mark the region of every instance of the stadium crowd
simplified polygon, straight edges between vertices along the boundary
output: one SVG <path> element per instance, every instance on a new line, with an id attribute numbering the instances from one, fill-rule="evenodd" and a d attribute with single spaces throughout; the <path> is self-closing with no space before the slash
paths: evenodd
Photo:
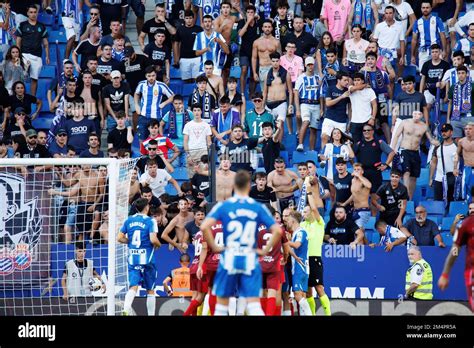
<path id="1" fill-rule="evenodd" d="M 387 252 L 398 245 L 445 246 L 453 242 L 450 234 L 440 235 L 443 215 L 456 216 L 456 225 L 471 201 L 471 176 L 474 163 L 474 125 L 473 108 L 474 6 L 471 0 L 324 0 L 260 1 L 255 4 L 233 0 L 156 2 L 153 18 L 145 18 L 144 0 L 108 0 L 16 1 L 0 1 L 1 74 L 0 85 L 1 125 L 0 158 L 67 158 L 125 158 L 140 157 L 132 174 L 129 202 L 131 215 L 137 212 L 134 202 L 143 197 L 150 203 L 148 214 L 157 221 L 159 241 L 186 254 L 189 243 L 203 242 L 199 227 L 213 199 L 211 185 L 216 187 L 215 201 L 220 202 L 232 197 L 235 173 L 242 169 L 254 174 L 250 197 L 270 207 L 276 220 L 287 230 L 284 257 L 296 246 L 290 234 L 302 223 L 321 233 L 320 245 L 310 250 L 309 257 L 321 258 L 321 244 L 383 246 Z M 61 241 L 87 240 L 108 243 L 108 182 L 106 166 L 22 168 L 23 172 L 55 169 L 55 186 L 48 191 L 60 208 Z M 57 25 L 67 38 L 63 55 L 51 65 L 55 47 L 50 35 Z M 51 67 L 57 69 L 49 86 L 39 84 L 43 73 Z M 136 28 L 126 27 L 127 14 L 132 9 L 137 17 Z M 313 284 L 321 299 L 325 299 L 321 270 L 321 281 Z M 135 44 L 126 34 L 135 29 L 139 37 Z M 212 161 L 218 161 L 214 182 L 211 178 Z M 192 298 L 200 304 L 204 290 Z M 60 23 L 41 23 L 57 16 Z M 212 144 L 217 148 L 217 157 L 210 156 Z M 321 301 L 329 314 L 329 302 Z"/>

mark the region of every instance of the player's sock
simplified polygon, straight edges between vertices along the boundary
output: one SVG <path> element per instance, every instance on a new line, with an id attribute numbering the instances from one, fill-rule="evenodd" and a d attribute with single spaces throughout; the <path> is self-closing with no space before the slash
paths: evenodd
<path id="1" fill-rule="evenodd" d="M 277 316 L 281 316 L 282 314 L 281 309 L 282 311 L 282 306 L 280 305 L 276 305 L 276 307 L 274 315 Z"/>
<path id="2" fill-rule="evenodd" d="M 216 296 L 210 293 L 208 303 L 209 301 L 209 307 L 211 316 L 215 315 L 216 306 L 217 300 Z"/>
<path id="3" fill-rule="evenodd" d="M 311 309 L 308 303 L 306 298 L 303 297 L 298 303 L 299 304 L 300 314 L 302 316 L 311 316 L 312 314 Z"/>
<path id="4" fill-rule="evenodd" d="M 137 292 L 132 289 L 129 289 L 125 297 L 124 306 L 124 311 L 129 315 L 132 308 L 132 304 L 135 297 L 136 293 Z"/>
<path id="5" fill-rule="evenodd" d="M 207 293 L 205 296 L 202 307 L 202 315 L 205 316 L 210 316 L 211 314 L 210 308 L 209 305 L 209 301 L 210 295 Z"/>
<path id="6" fill-rule="evenodd" d="M 241 316 L 245 315 L 246 310 L 247 306 L 247 302 L 245 298 L 241 297 L 240 297 L 238 298 L 237 299 L 237 304 L 236 315 Z"/>
<path id="7" fill-rule="evenodd" d="M 290 306 L 291 316 L 292 316 L 296 315 L 294 313 L 295 309 L 293 303 L 293 302 L 292 300 L 289 304 Z"/>
<path id="8" fill-rule="evenodd" d="M 220 304 L 216 304 L 215 308 L 215 312 L 214 315 L 217 316 L 227 316 L 229 312 L 229 306 L 227 305 Z"/>
<path id="9" fill-rule="evenodd" d="M 202 316 L 204 304 L 203 302 L 197 309 L 197 316 Z"/>
<path id="10" fill-rule="evenodd" d="M 326 315 L 329 316 L 331 315 L 330 301 L 327 295 L 325 294 L 319 298 L 322 306 Z"/>
<path id="11" fill-rule="evenodd" d="M 156 302 L 156 298 L 154 295 L 148 294 L 147 297 L 146 303 L 148 316 L 154 316 L 155 314 Z"/>
<path id="12" fill-rule="evenodd" d="M 199 302 L 196 300 L 192 300 L 189 306 L 186 311 L 185 310 L 184 316 L 187 316 L 196 315 L 197 309 L 198 305 L 199 307 Z"/>
<path id="13" fill-rule="evenodd" d="M 272 297 L 268 297 L 270 298 L 267 298 L 266 305 L 265 313 L 267 316 L 271 316 L 275 315 L 276 307 L 276 298 Z"/>
<path id="14" fill-rule="evenodd" d="M 315 298 L 311 296 L 307 298 L 307 301 L 311 310 L 312 315 L 315 315 L 316 309 L 316 304 L 314 299 Z"/>
<path id="15" fill-rule="evenodd" d="M 267 306 L 268 298 L 260 298 L 260 301 L 262 309 L 266 314 L 267 311 L 266 310 Z"/>
<path id="16" fill-rule="evenodd" d="M 247 304 L 247 311 L 248 315 L 257 316 L 264 316 L 265 314 L 262 309 L 260 303 L 261 302 L 252 302 Z"/>
<path id="17" fill-rule="evenodd" d="M 283 316 L 292 316 L 292 311 L 290 310 L 284 310 L 283 312 Z"/>

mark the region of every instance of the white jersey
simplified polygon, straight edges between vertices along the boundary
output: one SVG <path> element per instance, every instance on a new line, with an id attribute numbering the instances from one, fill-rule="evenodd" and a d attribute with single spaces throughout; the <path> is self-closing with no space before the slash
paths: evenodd
<path id="1" fill-rule="evenodd" d="M 76 260 L 69 260 L 66 264 L 67 280 L 66 282 L 69 296 L 91 296 L 91 292 L 88 283 L 89 279 L 93 277 L 93 260 L 89 259 L 84 259 L 85 267 L 78 268 Z"/>

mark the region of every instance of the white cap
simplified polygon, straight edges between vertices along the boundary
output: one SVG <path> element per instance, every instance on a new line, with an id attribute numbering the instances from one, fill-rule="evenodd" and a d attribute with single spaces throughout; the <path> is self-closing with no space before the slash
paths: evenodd
<path id="1" fill-rule="evenodd" d="M 314 66 L 315 62 L 315 59 L 313 57 L 309 56 L 305 59 L 305 66 L 309 65 L 307 64 L 313 64 Z"/>
<path id="2" fill-rule="evenodd" d="M 120 71 L 116 70 L 113 70 L 110 75 L 112 79 L 117 77 L 121 77 L 121 75 Z"/>

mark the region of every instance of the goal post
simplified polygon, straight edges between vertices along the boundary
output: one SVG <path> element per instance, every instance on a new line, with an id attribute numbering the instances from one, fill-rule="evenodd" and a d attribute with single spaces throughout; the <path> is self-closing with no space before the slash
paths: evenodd
<path id="1" fill-rule="evenodd" d="M 137 159 L 85 158 L 61 158 L 27 159 L 0 159 L 0 315 L 67 315 L 88 314 L 115 315 L 120 312 L 121 300 L 125 296 L 127 285 L 126 246 L 116 242 L 117 233 L 128 215 L 130 186 Z M 78 245 L 85 245 L 85 264 L 77 259 Z M 74 242 L 77 237 L 85 244 Z M 106 289 L 103 294 L 102 281 Z M 87 262 L 93 267 L 89 270 Z"/>

